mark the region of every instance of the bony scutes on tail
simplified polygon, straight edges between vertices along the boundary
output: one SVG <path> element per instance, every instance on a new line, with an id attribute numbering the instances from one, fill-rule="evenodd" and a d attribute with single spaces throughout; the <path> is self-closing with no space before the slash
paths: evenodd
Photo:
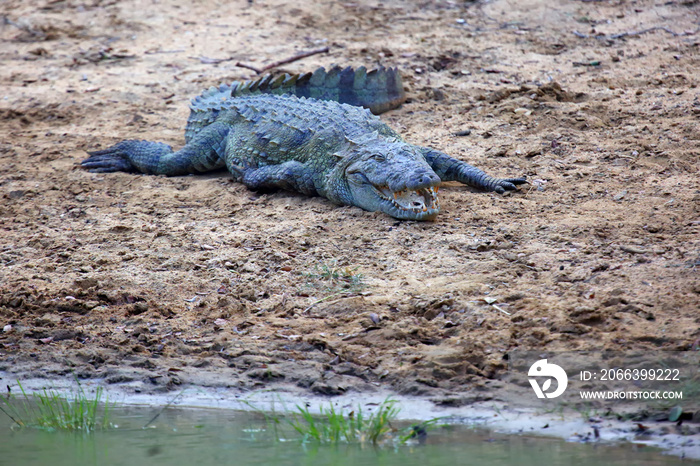
<path id="1" fill-rule="evenodd" d="M 375 115 L 398 106 L 406 99 L 398 69 L 384 67 L 368 72 L 363 66 L 357 69 L 334 67 L 327 71 L 321 68 L 312 73 L 297 75 L 265 76 L 260 79 L 211 88 L 192 100 L 185 135 L 186 146 L 177 151 L 162 143 L 134 140 L 123 141 L 107 149 L 89 152 L 90 156 L 81 165 L 93 172 L 125 171 L 172 176 L 203 172 L 226 167 L 236 179 L 252 189 L 278 188 L 325 197 L 338 204 L 353 205 L 369 211 L 381 211 L 399 219 L 432 220 L 439 214 L 438 187 L 442 181 L 458 181 L 480 189 L 502 193 L 526 182 L 525 178 L 495 179 L 479 169 L 436 150 L 407 143 Z"/>

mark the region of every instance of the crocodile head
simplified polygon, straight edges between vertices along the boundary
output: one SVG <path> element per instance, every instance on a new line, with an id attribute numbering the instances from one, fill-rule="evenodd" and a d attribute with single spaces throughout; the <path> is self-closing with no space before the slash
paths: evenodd
<path id="1" fill-rule="evenodd" d="M 368 211 L 380 211 L 399 219 L 414 220 L 433 220 L 439 212 L 439 206 L 437 192 L 441 180 L 434 172 L 421 153 L 413 146 L 402 141 L 388 141 L 382 138 L 373 138 L 362 142 L 350 144 L 348 148 L 337 154 L 341 159 L 332 175 L 336 180 L 343 180 L 343 185 L 339 191 L 341 203 L 358 206 Z"/>

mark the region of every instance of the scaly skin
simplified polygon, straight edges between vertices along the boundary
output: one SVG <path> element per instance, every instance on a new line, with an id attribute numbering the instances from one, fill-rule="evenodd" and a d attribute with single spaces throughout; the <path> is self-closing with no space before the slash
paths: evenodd
<path id="1" fill-rule="evenodd" d="M 381 211 L 399 219 L 433 220 L 439 212 L 437 190 L 441 181 L 457 181 L 482 189 L 501 193 L 525 182 L 524 178 L 497 179 L 474 167 L 435 150 L 407 143 L 377 117 L 363 108 L 328 100 L 275 94 L 285 81 L 264 77 L 251 83 L 213 88 L 194 100 L 186 132 L 186 145 L 177 152 L 162 143 L 128 140 L 104 150 L 90 152 L 90 157 L 82 162 L 82 166 L 94 172 L 127 171 L 171 176 L 210 171 L 226 166 L 236 179 L 252 189 L 278 188 L 325 197 L 338 204 L 354 205 L 369 211 Z M 327 72 L 323 71 L 299 76 L 285 88 L 320 97 L 327 89 L 342 88 L 332 98 L 355 101 L 364 89 L 364 104 L 380 110 L 399 105 L 404 99 L 397 71 L 381 69 L 373 74 L 361 69 L 356 70 L 334 68 Z M 352 92 L 347 89 L 351 81 L 358 85 Z"/>

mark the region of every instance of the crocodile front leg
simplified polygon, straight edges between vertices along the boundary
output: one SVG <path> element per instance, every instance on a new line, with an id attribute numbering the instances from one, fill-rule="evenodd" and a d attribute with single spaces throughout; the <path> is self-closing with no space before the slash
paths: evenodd
<path id="1" fill-rule="evenodd" d="M 107 149 L 87 152 L 91 155 L 80 164 L 92 172 L 113 172 L 117 171 L 134 172 L 149 174 L 174 176 L 213 170 L 225 166 L 224 155 L 226 144 L 226 138 L 230 129 L 230 125 L 215 122 L 200 133 L 196 137 L 180 150 L 174 152 L 170 146 L 163 143 L 134 140 L 123 141 Z"/>
<path id="2" fill-rule="evenodd" d="M 246 167 L 235 165 L 230 160 L 228 166 L 229 170 L 234 176 L 238 180 L 253 190 L 269 188 L 299 192 L 306 195 L 317 195 L 318 193 L 312 178 L 312 171 L 303 163 L 296 161 L 288 161 L 280 164 L 263 166 L 258 168 Z"/>
<path id="3" fill-rule="evenodd" d="M 448 155 L 433 149 L 427 148 L 421 148 L 425 159 L 442 181 L 457 181 L 473 187 L 489 191 L 494 191 L 501 194 L 508 190 L 515 190 L 517 185 L 523 184 L 527 183 L 526 177 L 501 179 L 492 177 L 481 170 L 464 162 L 453 158 Z"/>

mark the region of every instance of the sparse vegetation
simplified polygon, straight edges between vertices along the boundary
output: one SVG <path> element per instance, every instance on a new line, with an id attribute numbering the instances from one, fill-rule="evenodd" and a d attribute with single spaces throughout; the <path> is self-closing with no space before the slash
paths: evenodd
<path id="1" fill-rule="evenodd" d="M 13 396 L 8 386 L 7 395 L 0 395 L 0 411 L 6 415 L 20 428 L 35 428 L 51 430 L 79 431 L 89 433 L 99 429 L 105 429 L 111 427 L 109 421 L 110 405 L 105 395 L 104 403 L 102 399 L 104 394 L 102 387 L 98 387 L 93 397 L 88 397 L 80 383 L 76 380 L 78 388 L 69 399 L 52 390 L 44 390 L 40 393 L 28 394 L 18 381 L 21 396 Z"/>
<path id="2" fill-rule="evenodd" d="M 428 428 L 432 427 L 441 419 L 435 419 L 401 429 L 392 425 L 400 411 L 395 400 L 387 399 L 378 406 L 375 412 L 368 414 L 364 413 L 360 407 L 347 413 L 342 410 L 338 411 L 332 404 L 325 408 L 321 408 L 319 414 L 313 414 L 308 408 L 297 405 L 295 410 L 287 411 L 280 415 L 275 412 L 270 413 L 259 410 L 250 403 L 244 403 L 263 416 L 270 428 L 274 429 L 275 438 L 281 439 L 285 433 L 285 426 L 290 427 L 301 436 L 301 442 L 308 443 L 337 444 L 341 443 L 354 444 L 370 444 L 374 446 L 404 444 L 412 439 L 424 437 Z"/>
<path id="3" fill-rule="evenodd" d="M 358 272 L 358 267 L 343 266 L 339 266 L 336 260 L 329 260 L 321 264 L 315 266 L 313 272 L 303 273 L 307 280 L 304 286 L 305 290 L 314 289 L 319 289 L 325 294 L 357 293 L 361 291 L 365 288 L 364 275 Z"/>
<path id="4" fill-rule="evenodd" d="M 321 443 L 337 443 L 342 442 L 351 443 L 355 442 L 377 444 L 384 440 L 389 440 L 391 433 L 395 431 L 390 422 L 397 417 L 399 410 L 395 401 L 387 399 L 378 407 L 376 412 L 365 416 L 360 407 L 346 415 L 342 411 L 336 411 L 332 404 L 327 409 L 321 408 L 319 416 L 315 416 L 306 408 L 297 405 L 297 412 L 292 414 L 290 424 L 302 437 L 305 442 L 311 440 Z"/>

